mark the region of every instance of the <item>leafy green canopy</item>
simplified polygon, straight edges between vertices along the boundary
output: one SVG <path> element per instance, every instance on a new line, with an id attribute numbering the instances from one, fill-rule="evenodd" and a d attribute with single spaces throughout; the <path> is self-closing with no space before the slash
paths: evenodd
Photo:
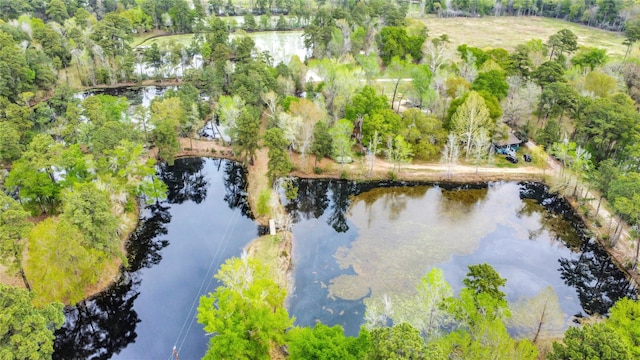
<path id="1" fill-rule="evenodd" d="M 283 305 L 286 292 L 270 276 L 267 268 L 255 258 L 242 258 L 232 258 L 226 261 L 214 277 L 223 283 L 214 292 L 202 297 L 198 309 L 198 322 L 204 325 L 204 330 L 212 335 L 207 352 L 203 359 L 270 359 L 269 352 L 272 344 L 284 344 L 285 330 L 291 327 L 293 322 Z"/>
<path id="2" fill-rule="evenodd" d="M 34 294 L 26 290 L 0 284 L 0 333 L 0 358 L 8 360 L 29 360 L 50 359 L 53 353 L 53 344 L 55 337 L 52 333 L 64 323 L 63 307 L 62 303 L 50 303 L 40 308 L 34 307 L 32 300 Z"/>

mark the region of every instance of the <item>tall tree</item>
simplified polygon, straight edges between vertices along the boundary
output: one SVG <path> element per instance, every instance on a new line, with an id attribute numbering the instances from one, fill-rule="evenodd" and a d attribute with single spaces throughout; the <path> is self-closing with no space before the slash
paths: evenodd
<path id="1" fill-rule="evenodd" d="M 53 344 L 55 337 L 53 333 L 64 323 L 63 305 L 59 303 L 50 303 L 40 307 L 33 306 L 33 293 L 26 290 L 0 284 L 0 307 L 2 311 L 0 315 L 0 358 L 9 360 L 28 359 L 33 360 L 50 359 L 54 350 Z"/>
<path id="2" fill-rule="evenodd" d="M 76 226 L 84 236 L 87 245 L 110 254 L 116 254 L 119 244 L 117 241 L 118 219 L 112 214 L 110 204 L 109 195 L 104 191 L 97 188 L 94 182 L 75 184 L 73 188 L 64 192 L 62 197 L 63 205 L 63 217 L 70 223 Z"/>
<path id="3" fill-rule="evenodd" d="M 286 293 L 270 276 L 267 268 L 256 259 L 247 257 L 246 253 L 242 258 L 232 258 L 226 261 L 215 276 L 222 284 L 214 292 L 202 297 L 198 309 L 198 322 L 204 325 L 204 330 L 214 335 L 210 339 L 209 348 L 203 359 L 249 358 L 254 359 L 268 359 L 271 347 L 276 344 L 284 344 L 285 330 L 292 326 L 292 321 L 289 317 L 283 303 Z"/>
<path id="4" fill-rule="evenodd" d="M 318 160 L 322 160 L 323 158 L 331 156 L 333 147 L 333 140 L 330 134 L 329 129 L 325 121 L 318 121 L 314 127 L 314 140 L 312 146 L 311 152 L 315 155 L 315 164 Z"/>
<path id="5" fill-rule="evenodd" d="M 309 327 L 297 327 L 291 330 L 287 334 L 288 340 L 287 342 L 289 355 L 289 359 L 295 360 L 304 359 L 333 359 L 356 360 L 365 358 L 366 353 L 370 346 L 368 334 L 365 330 L 361 330 L 360 336 L 356 337 L 346 337 L 340 324 L 330 327 L 318 322 L 313 328 Z"/>
<path id="6" fill-rule="evenodd" d="M 459 137 L 465 148 L 465 152 L 467 160 L 472 153 L 471 150 L 473 145 L 474 139 L 484 132 L 490 133 L 494 125 L 491 119 L 483 98 L 476 92 L 472 90 L 462 105 L 459 106 L 452 118 L 451 123 L 451 131 Z"/>
<path id="7" fill-rule="evenodd" d="M 30 286 L 25 274 L 23 264 L 24 241 L 33 225 L 27 220 L 30 214 L 24 210 L 20 204 L 0 190 L 0 262 L 8 267 L 9 271 L 20 274 L 26 288 L 30 291 Z"/>
<path id="8" fill-rule="evenodd" d="M 293 166 L 287 153 L 288 141 L 284 138 L 283 131 L 279 128 L 271 128 L 265 133 L 264 140 L 269 149 L 268 174 L 267 174 L 273 183 L 279 178 L 284 176 L 292 170 Z"/>
<path id="9" fill-rule="evenodd" d="M 562 310 L 556 294 L 552 287 L 550 286 L 544 288 L 533 297 L 520 299 L 511 306 L 512 317 L 509 321 L 510 326 L 514 327 L 518 332 L 518 336 L 528 338 L 532 343 L 537 344 L 539 340 L 547 338 L 553 338 L 560 335 L 564 326 L 564 319 Z"/>
<path id="10" fill-rule="evenodd" d="M 258 142 L 259 138 L 260 122 L 259 117 L 255 115 L 253 112 L 246 107 L 237 120 L 235 130 L 234 128 L 233 135 L 234 142 L 233 144 L 237 154 L 241 155 L 245 162 L 248 160 L 249 164 L 253 165 L 255 154 L 259 146 Z"/>
<path id="11" fill-rule="evenodd" d="M 340 160 L 344 163 L 352 154 L 352 149 L 354 142 L 351 137 L 353 130 L 353 126 L 349 120 L 345 119 L 338 120 L 330 129 L 329 132 L 331 134 L 333 147 L 332 152 L 334 159 Z"/>

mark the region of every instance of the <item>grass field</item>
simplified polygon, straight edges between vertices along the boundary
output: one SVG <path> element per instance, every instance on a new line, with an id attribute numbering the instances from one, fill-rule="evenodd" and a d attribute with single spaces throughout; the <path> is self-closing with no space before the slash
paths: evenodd
<path id="1" fill-rule="evenodd" d="M 559 20 L 539 17 L 504 17 L 458 18 L 440 18 L 433 16 L 418 20 L 425 23 L 429 31 L 429 38 L 437 37 L 446 33 L 454 46 L 465 43 L 470 46 L 482 48 L 503 48 L 510 51 L 514 49 L 516 45 L 523 43 L 531 39 L 541 39 L 546 42 L 549 36 L 565 28 L 577 34 L 579 46 L 587 46 L 605 48 L 610 56 L 623 56 L 626 50 L 626 46 L 622 45 L 624 38 L 623 34 L 597 29 Z M 637 49 L 635 55 L 638 55 Z"/>
<path id="2" fill-rule="evenodd" d="M 150 46 L 154 43 L 156 43 L 160 49 L 168 49 L 170 41 L 174 41 L 181 44 L 186 47 L 190 45 L 194 35 L 192 34 L 178 34 L 176 35 L 162 36 L 151 38 L 147 38 L 142 41 L 136 42 L 135 46 Z"/>

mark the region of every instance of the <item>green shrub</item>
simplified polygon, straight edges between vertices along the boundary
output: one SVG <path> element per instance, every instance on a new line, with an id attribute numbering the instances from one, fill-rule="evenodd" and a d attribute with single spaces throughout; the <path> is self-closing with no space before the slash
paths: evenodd
<path id="1" fill-rule="evenodd" d="M 318 175 L 321 174 L 322 174 L 323 170 L 322 168 L 318 167 L 314 167 L 313 169 L 314 173 Z"/>
<path id="2" fill-rule="evenodd" d="M 269 205 L 271 194 L 271 192 L 267 189 L 263 190 L 259 193 L 259 195 L 257 205 L 257 215 L 260 216 L 265 216 L 269 215 L 270 211 Z"/>

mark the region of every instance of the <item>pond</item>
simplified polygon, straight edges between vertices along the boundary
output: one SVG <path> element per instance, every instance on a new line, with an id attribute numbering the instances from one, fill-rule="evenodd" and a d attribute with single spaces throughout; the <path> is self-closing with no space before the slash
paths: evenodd
<path id="1" fill-rule="evenodd" d="M 311 53 L 304 45 L 303 31 L 265 31 L 263 32 L 255 32 L 242 34 L 242 36 L 248 36 L 254 40 L 257 53 L 268 52 L 273 59 L 272 64 L 275 66 L 280 63 L 288 64 L 292 56 L 295 55 L 299 57 L 302 62 L 310 57 Z M 233 33 L 229 38 L 233 39 L 239 36 Z"/>
<path id="2" fill-rule="evenodd" d="M 132 108 L 139 105 L 149 107 L 151 103 L 156 97 L 160 97 L 168 90 L 177 90 L 177 86 L 142 86 L 138 87 L 119 87 L 94 89 L 75 94 L 75 97 L 82 101 L 91 96 L 98 95 L 109 95 L 119 97 L 125 97 Z"/>
<path id="3" fill-rule="evenodd" d="M 233 162 L 199 158 L 177 159 L 173 167 L 164 166 L 159 169 L 159 176 L 169 187 L 168 200 L 145 208 L 138 227 L 128 244 L 128 265 L 116 284 L 97 296 L 65 309 L 66 321 L 62 329 L 56 332 L 54 359 L 166 359 L 172 356 L 172 348 L 176 344 L 181 359 L 199 359 L 205 354 L 208 342 L 201 325 L 196 323 L 196 310 L 200 296 L 214 290 L 217 284 L 213 276 L 226 259 L 240 255 L 243 247 L 256 237 L 258 229 L 250 217 L 245 191 L 246 183 L 243 167 Z"/>
<path id="4" fill-rule="evenodd" d="M 302 62 L 309 58 L 312 53 L 304 45 L 303 31 L 299 30 L 292 31 L 262 31 L 247 33 L 242 31 L 229 34 L 230 41 L 245 36 L 253 39 L 255 46 L 254 56 L 265 52 L 269 53 L 273 66 L 283 63 L 288 64 L 292 56 L 297 55 Z M 148 63 L 143 61 L 142 51 L 155 42 L 161 49 L 167 50 L 171 40 L 181 43 L 186 47 L 190 45 L 193 35 L 186 34 L 174 36 L 158 37 L 149 40 L 135 50 L 140 54 L 133 70 L 136 75 L 143 74 L 150 78 L 156 76 L 162 78 L 169 78 L 182 77 L 186 70 L 203 67 L 203 57 L 199 54 L 183 58 L 178 62 L 172 64 L 170 52 L 165 51 L 157 68 Z"/>
<path id="5" fill-rule="evenodd" d="M 400 294 L 412 294 L 422 276 L 435 266 L 443 269 L 447 280 L 456 292 L 460 290 L 469 265 L 483 263 L 491 264 L 507 281 L 504 291 L 509 302 L 532 296 L 545 287 L 552 286 L 558 296 L 567 324 L 573 319 L 595 313 L 605 314 L 613 303 L 622 296 L 635 296 L 636 292 L 603 250 L 587 237 L 579 220 L 564 200 L 549 194 L 541 184 L 495 183 L 485 186 L 448 187 L 393 183 L 367 184 L 343 181 L 300 180 L 299 197 L 286 206 L 297 223 L 293 226 L 294 242 L 293 256 L 295 289 L 289 298 L 289 310 L 299 326 L 311 326 L 318 321 L 328 325 L 341 324 L 348 335 L 356 335 L 362 323 L 365 310 L 363 299 Z"/>
<path id="6" fill-rule="evenodd" d="M 574 316 L 604 312 L 621 296 L 635 296 L 635 291 L 601 249 L 583 236 L 584 230 L 564 201 L 547 193 L 545 187 L 537 184 L 495 183 L 485 186 L 450 187 L 395 183 L 360 183 L 344 181 L 298 180 L 299 197 L 286 206 L 294 217 L 294 272 L 295 290 L 288 299 L 289 310 L 299 325 L 312 325 L 318 320 L 329 325 L 342 324 L 349 335 L 357 335 L 365 309 L 362 299 L 390 293 L 412 292 L 421 276 L 434 266 L 443 268 L 448 281 L 459 291 L 468 264 L 487 262 L 508 279 L 505 291 L 509 300 L 532 295 L 549 284 L 556 290 L 568 323 Z M 261 231 L 250 217 L 245 191 L 246 183 L 244 169 L 234 162 L 198 158 L 178 159 L 173 167 L 161 166 L 159 174 L 169 187 L 168 200 L 145 208 L 139 226 L 128 245 L 128 265 L 118 282 L 101 294 L 65 310 L 66 324 L 56 334 L 54 359 L 169 359 L 175 344 L 181 359 L 195 359 L 205 355 L 209 338 L 195 319 L 199 297 L 212 291 L 218 285 L 212 277 L 227 258 L 241 255 L 241 249 Z"/>

